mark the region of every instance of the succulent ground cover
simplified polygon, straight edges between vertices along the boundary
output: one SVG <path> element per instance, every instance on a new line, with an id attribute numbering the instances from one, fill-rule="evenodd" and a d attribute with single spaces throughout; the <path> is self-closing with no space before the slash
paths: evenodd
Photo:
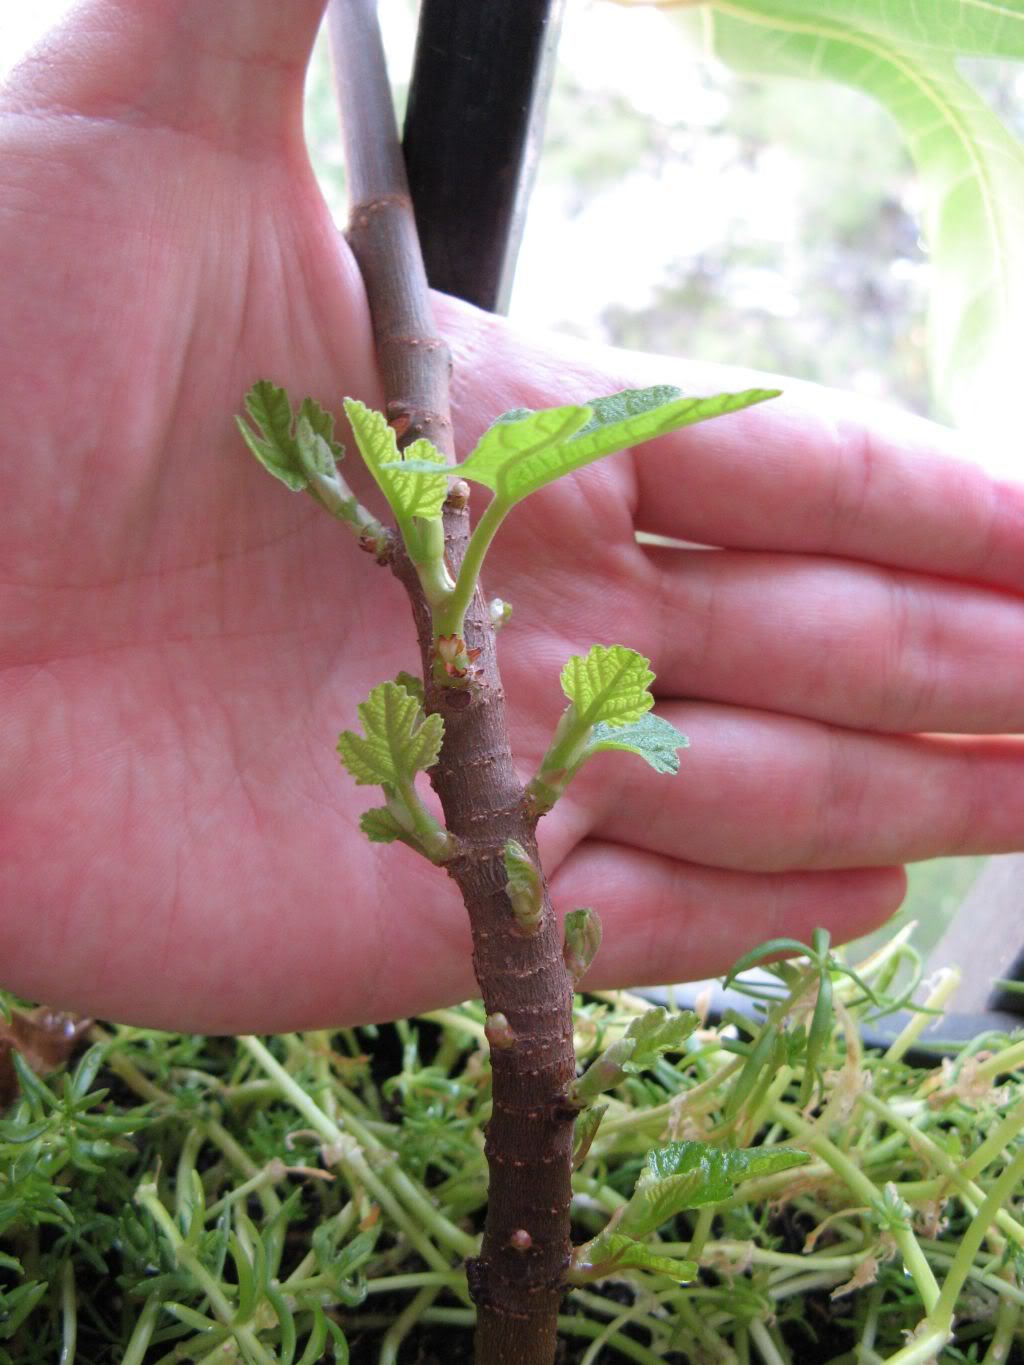
<path id="1" fill-rule="evenodd" d="M 0 1362 L 169 1363 L 469 1360 L 474 1316 L 462 1263 L 476 1252 L 486 1195 L 483 1128 L 490 1110 L 489 1054 L 482 1007 L 470 1004 L 384 1027 L 271 1038 L 210 1038 L 95 1025 L 56 1072 L 52 1052 L 26 1045 L 5 1057 L 8 1105 L 0 1122 Z M 574 1176 L 573 1224 L 581 1282 L 569 1291 L 559 1323 L 563 1361 L 720 1362 L 1007 1361 L 1020 1346 L 1024 1228 L 1017 1206 L 1024 1183 L 1024 1039 L 982 1036 L 955 1057 L 915 1066 L 906 1059 L 955 989 L 955 971 L 916 990 L 926 1005 L 885 1053 L 862 1046 L 861 1027 L 905 999 L 915 977 L 914 951 L 898 937 L 851 975 L 822 939 L 749 990 L 753 1013 L 702 1025 L 606 1093 L 603 1122 Z M 646 999 L 619 994 L 576 997 L 576 1045 L 586 1063 L 660 1018 Z M 650 1254 L 645 1266 L 615 1263 L 615 1226 L 639 1235 Z M 22 1007 L 9 1000 L 8 1038 Z M 606 1278 L 588 1278 L 603 1255 Z"/>

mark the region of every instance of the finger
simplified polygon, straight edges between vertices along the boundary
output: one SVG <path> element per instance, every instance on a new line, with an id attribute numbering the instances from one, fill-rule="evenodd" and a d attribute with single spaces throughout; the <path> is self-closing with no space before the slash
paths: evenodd
<path id="1" fill-rule="evenodd" d="M 873 931 L 898 909 L 906 890 L 905 876 L 900 868 L 874 868 L 843 872 L 758 875 L 711 869 L 601 841 L 587 841 L 567 859 L 552 881 L 552 897 L 559 910 L 587 904 L 597 908 L 603 927 L 602 946 L 584 983 L 591 989 L 663 984 L 724 974 L 740 955 L 770 938 L 784 934 L 807 942 L 815 928 L 826 927 L 839 942 Z"/>
<path id="2" fill-rule="evenodd" d="M 757 872 L 878 866 L 950 855 L 998 853 L 1024 849 L 1024 740 L 869 735 L 776 715 L 694 703 L 661 706 L 658 711 L 689 736 L 690 746 L 681 756 L 681 772 L 671 780 L 618 753 L 595 756 L 569 789 L 568 799 L 591 812 L 590 827 L 596 836 L 691 862 Z"/>
<path id="3" fill-rule="evenodd" d="M 280 146 L 283 138 L 300 147 L 303 76 L 326 0 L 216 0 L 160 0 L 142 5 L 135 0 L 90 0 L 44 39 L 14 74 L 6 99 L 16 107 L 50 111 L 101 121 L 174 130 L 256 157 Z"/>
<path id="4" fill-rule="evenodd" d="M 651 623 L 653 635 L 636 646 L 652 654 L 661 696 L 693 696 L 794 713 L 843 725 L 881 730 L 1010 733 L 1024 730 L 1024 601 L 1014 596 L 929 577 L 834 560 L 765 554 L 657 549 L 649 555 L 658 578 L 655 592 L 647 595 L 660 606 Z"/>
<path id="5" fill-rule="evenodd" d="M 839 555 L 1019 589 L 1024 588 L 1024 485 L 995 481 L 966 458 L 985 453 L 968 451 L 959 437 L 944 428 L 837 391 L 739 369 L 634 354 L 549 335 L 529 335 L 449 300 L 437 301 L 455 354 L 454 397 L 466 439 L 475 439 L 497 412 L 518 406 L 541 407 L 643 385 L 674 383 L 690 394 L 758 387 L 782 387 L 783 397 L 728 417 L 703 423 L 646 445 L 635 459 L 633 497 L 637 529 L 717 546 Z"/>

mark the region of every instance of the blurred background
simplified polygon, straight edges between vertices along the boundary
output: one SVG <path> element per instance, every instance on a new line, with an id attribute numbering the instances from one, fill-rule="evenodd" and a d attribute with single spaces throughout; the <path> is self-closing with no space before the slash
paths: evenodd
<path id="1" fill-rule="evenodd" d="M 897 127 L 879 104 L 851 89 L 823 82 L 740 78 L 706 55 L 677 11 L 622 7 L 605 0 L 568 0 L 539 174 L 523 241 L 509 313 L 521 323 L 557 329 L 616 345 L 752 366 L 844 388 L 940 419 L 928 388 L 924 327 L 931 265 L 919 231 L 922 192 Z M 915 942 L 925 951 L 935 942 L 980 870 L 982 859 L 950 859 L 916 865 L 902 919 L 916 918 Z M 308 79 L 307 134 L 317 172 L 339 225 L 345 220 L 344 174 L 326 44 L 320 41 Z M 5 0 L 0 17 L 0 75 L 74 4 L 74 0 Z M 1024 136 L 1024 67 L 1010 60 L 961 62 L 984 99 L 1019 136 Z M 380 10 L 400 114 L 413 55 L 417 9 L 416 0 L 381 0 Z"/>

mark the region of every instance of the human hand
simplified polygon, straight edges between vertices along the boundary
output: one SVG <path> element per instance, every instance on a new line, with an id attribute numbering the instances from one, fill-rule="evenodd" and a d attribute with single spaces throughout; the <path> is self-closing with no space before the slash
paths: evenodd
<path id="1" fill-rule="evenodd" d="M 344 393 L 380 405 L 368 318 L 358 274 L 323 205 L 301 143 L 302 74 L 322 0 L 242 0 L 140 7 L 127 0 L 91 0 L 12 82 L 0 111 L 0 303 L 7 479 L 0 545 L 0 954 L 5 985 L 49 1004 L 151 1025 L 210 1031 L 268 1031 L 391 1018 L 473 994 L 468 928 L 453 885 L 408 849 L 369 846 L 356 827 L 368 799 L 339 768 L 333 744 L 372 685 L 416 664 L 415 642 L 403 594 L 309 498 L 287 496 L 247 455 L 232 423 L 243 391 L 262 376 L 337 408 Z M 898 906 L 904 859 L 1024 847 L 1024 564 L 1024 494 L 950 458 L 952 437 L 925 424 L 857 410 L 850 399 L 786 381 L 783 399 L 617 457 L 545 490 L 511 516 L 487 562 L 486 586 L 516 606 L 500 650 L 516 756 L 529 777 L 563 703 L 556 677 L 567 654 L 617 640 L 651 656 L 661 711 L 692 738 L 674 781 L 622 756 L 595 758 L 539 828 L 556 907 L 595 904 L 606 939 L 588 982 L 600 986 L 708 975 L 766 937 L 827 925 L 838 939 L 871 929 Z M 751 375 L 521 338 L 502 321 L 438 299 L 440 322 L 455 354 L 455 427 L 462 452 L 496 414 L 659 381 L 702 393 L 755 383 Z M 634 529 L 725 547 L 719 553 L 638 546 Z"/>

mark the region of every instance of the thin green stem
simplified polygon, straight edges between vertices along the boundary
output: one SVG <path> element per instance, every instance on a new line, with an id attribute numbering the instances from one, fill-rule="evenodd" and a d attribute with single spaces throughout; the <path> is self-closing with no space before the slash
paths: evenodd
<path id="1" fill-rule="evenodd" d="M 69 1258 L 64 1264 L 61 1274 L 61 1300 L 62 1338 L 59 1365 L 73 1365 L 76 1356 L 77 1336 L 77 1296 L 73 1262 Z"/>
<path id="2" fill-rule="evenodd" d="M 379 1365 L 397 1365 L 398 1353 L 401 1343 L 433 1302 L 440 1290 L 440 1285 L 429 1285 L 422 1288 L 394 1322 L 383 1338 L 379 1359 Z"/>
<path id="3" fill-rule="evenodd" d="M 1015 1192 L 1024 1175 L 1024 1149 L 1021 1149 L 993 1183 L 974 1217 L 961 1238 L 951 1267 L 944 1281 L 938 1302 L 929 1309 L 929 1319 L 941 1327 L 951 1324 L 957 1298 L 972 1267 L 973 1260 L 1003 1203 Z"/>
<path id="4" fill-rule="evenodd" d="M 750 1337 L 765 1365 L 788 1365 L 787 1361 L 778 1348 L 765 1323 L 759 1319 L 754 1319 L 749 1324 L 749 1331 Z"/>
<path id="5" fill-rule="evenodd" d="M 799 1134 L 809 1148 L 832 1168 L 845 1182 L 851 1191 L 870 1208 L 877 1208 L 880 1198 L 880 1191 L 852 1160 L 825 1136 L 816 1132 L 813 1127 L 788 1106 L 779 1103 L 774 1111 L 790 1130 Z M 938 1284 L 910 1225 L 897 1226 L 891 1229 L 906 1269 L 913 1279 L 926 1309 L 930 1313 L 939 1298 Z"/>
<path id="6" fill-rule="evenodd" d="M 121 1365 L 142 1365 L 154 1331 L 161 1307 L 160 1296 L 154 1293 L 146 1301 L 133 1329 L 122 1358 Z"/>
<path id="7" fill-rule="evenodd" d="M 435 635 L 463 635 L 465 616 L 477 587 L 484 558 L 495 535 L 511 507 L 495 495 L 485 510 L 470 538 L 454 587 L 443 604 L 434 610 L 433 626 Z"/>

